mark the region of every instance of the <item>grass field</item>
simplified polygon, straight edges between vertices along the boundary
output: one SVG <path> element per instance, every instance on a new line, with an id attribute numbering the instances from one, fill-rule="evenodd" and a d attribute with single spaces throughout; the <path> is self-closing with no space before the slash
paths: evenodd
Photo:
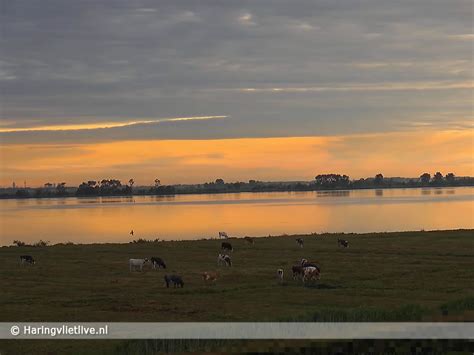
<path id="1" fill-rule="evenodd" d="M 232 268 L 217 267 L 216 258 L 220 250 L 220 240 L 184 241 L 129 244 L 61 245 L 47 247 L 0 247 L 0 321 L 274 321 L 398 321 L 425 320 L 474 321 L 474 284 L 472 276 L 474 265 L 473 230 L 390 233 L 372 234 L 346 234 L 342 237 L 350 242 L 350 247 L 346 249 L 337 248 L 338 234 L 301 236 L 305 239 L 305 248 L 299 248 L 294 240 L 299 236 L 258 238 L 252 246 L 239 239 L 229 239 L 234 248 Z M 322 269 L 321 281 L 307 287 L 291 278 L 291 267 L 303 257 L 320 262 Z M 149 266 L 142 272 L 128 272 L 128 258 L 162 257 L 168 264 L 168 270 L 152 270 Z M 183 289 L 164 288 L 163 276 L 165 272 L 182 274 L 185 284 Z M 205 284 L 200 277 L 201 272 L 218 270 L 221 278 L 214 284 Z M 37 261 L 36 265 L 19 266 L 20 254 L 31 254 Z M 285 269 L 285 282 L 279 283 L 276 278 L 277 268 Z M 5 349 L 10 349 L 12 342 L 4 342 Z"/>

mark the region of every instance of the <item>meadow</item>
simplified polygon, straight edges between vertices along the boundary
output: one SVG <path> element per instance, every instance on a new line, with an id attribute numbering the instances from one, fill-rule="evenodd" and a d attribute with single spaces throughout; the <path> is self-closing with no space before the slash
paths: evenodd
<path id="1" fill-rule="evenodd" d="M 234 248 L 232 267 L 217 266 L 217 256 L 220 251 L 221 240 L 178 241 L 120 244 L 59 245 L 43 247 L 0 247 L 0 321 L 14 322 L 43 321 L 132 321 L 136 322 L 185 321 L 474 321 L 474 284 L 472 276 L 474 265 L 473 230 L 468 230 L 448 231 L 353 234 L 318 234 L 255 238 L 255 244 L 248 244 L 242 239 L 229 239 Z M 297 264 L 302 257 L 319 262 L 322 270 L 320 282 L 306 285 L 291 277 L 291 266 Z M 149 258 L 153 256 L 163 257 L 169 268 L 154 271 L 149 264 L 143 271 L 129 272 L 128 258 Z M 38 351 L 49 343 L 55 348 L 63 343 L 62 354 L 75 342 L 23 342 L 5 341 L 0 344 L 0 353 L 3 345 L 5 353 L 17 346 L 29 348 L 33 344 Z M 164 273 L 175 273 L 182 276 L 185 284 L 183 289 L 164 287 Z M 125 353 L 132 353 L 130 346 L 135 342 L 99 341 L 104 346 L 93 349 L 107 351 L 117 346 Z M 221 277 L 214 283 L 204 283 L 200 274 L 205 271 L 217 271 Z M 19 257 L 22 253 L 31 255 L 37 260 L 35 265 L 19 265 Z M 346 249 L 337 247 L 337 237 L 349 240 L 350 246 Z M 278 268 L 284 268 L 284 282 L 277 281 L 276 272 Z M 300 248 L 294 240 L 299 237 L 305 240 L 304 248 Z"/>

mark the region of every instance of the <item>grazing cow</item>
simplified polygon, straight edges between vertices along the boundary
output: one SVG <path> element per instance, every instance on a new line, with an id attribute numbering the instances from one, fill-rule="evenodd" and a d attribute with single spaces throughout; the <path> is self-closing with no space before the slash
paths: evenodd
<path id="1" fill-rule="evenodd" d="M 314 267 L 318 269 L 320 273 L 320 267 L 318 262 L 310 262 L 306 259 L 301 259 L 301 265 L 303 268 L 310 267 Z"/>
<path id="2" fill-rule="evenodd" d="M 304 275 L 304 268 L 302 266 L 296 265 L 292 267 L 293 276 L 293 280 L 294 279 L 301 277 L 301 279 Z"/>
<path id="3" fill-rule="evenodd" d="M 277 269 L 277 276 L 280 281 L 283 281 L 284 276 L 284 272 L 283 269 L 279 268 L 281 269 Z"/>
<path id="4" fill-rule="evenodd" d="M 144 264 L 148 262 L 149 261 L 146 257 L 145 259 L 129 259 L 129 263 L 130 271 L 133 269 L 139 268 L 141 272 L 143 269 Z"/>
<path id="5" fill-rule="evenodd" d="M 320 272 L 318 268 L 314 267 L 305 267 L 304 270 L 303 282 L 305 283 L 307 281 L 315 280 L 315 281 L 320 279 Z"/>
<path id="6" fill-rule="evenodd" d="M 221 250 L 233 252 L 233 248 L 231 244 L 232 243 L 226 242 L 222 242 L 221 246 Z"/>
<path id="7" fill-rule="evenodd" d="M 228 234 L 225 232 L 219 232 L 218 235 L 220 239 L 225 239 L 229 238 Z"/>
<path id="8" fill-rule="evenodd" d="M 227 266 L 232 266 L 231 257 L 225 254 L 219 254 L 217 260 L 218 265 L 223 264 Z"/>
<path id="9" fill-rule="evenodd" d="M 250 237 L 246 236 L 245 238 L 244 236 L 244 241 L 245 241 L 250 244 L 254 244 L 254 239 Z"/>
<path id="10" fill-rule="evenodd" d="M 166 269 L 166 265 L 164 261 L 161 258 L 157 257 L 151 257 L 151 262 L 153 266 L 153 269 L 160 268 Z"/>
<path id="11" fill-rule="evenodd" d="M 27 263 L 31 264 L 35 264 L 35 261 L 33 257 L 29 255 L 21 255 L 20 258 L 20 263 L 22 264 Z"/>
<path id="12" fill-rule="evenodd" d="M 184 288 L 184 283 L 181 277 L 177 275 L 165 275 L 164 278 L 166 285 L 166 286 L 168 289 L 171 282 L 175 288 L 178 287 Z"/>
<path id="13" fill-rule="evenodd" d="M 205 272 L 201 274 L 204 281 L 216 281 L 218 278 L 218 274 L 215 272 Z"/>
<path id="14" fill-rule="evenodd" d="M 339 239 L 338 240 L 338 246 L 341 247 L 347 248 L 349 246 L 349 242 L 347 240 Z"/>
<path id="15" fill-rule="evenodd" d="M 302 249 L 304 245 L 304 240 L 302 238 L 298 238 L 297 237 L 296 242 Z"/>

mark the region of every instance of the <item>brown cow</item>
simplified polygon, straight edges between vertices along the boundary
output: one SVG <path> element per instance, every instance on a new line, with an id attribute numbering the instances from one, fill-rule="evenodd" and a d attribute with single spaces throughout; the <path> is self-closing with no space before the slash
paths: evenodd
<path id="1" fill-rule="evenodd" d="M 218 278 L 218 274 L 215 272 L 205 272 L 201 274 L 204 281 L 216 281 Z"/>

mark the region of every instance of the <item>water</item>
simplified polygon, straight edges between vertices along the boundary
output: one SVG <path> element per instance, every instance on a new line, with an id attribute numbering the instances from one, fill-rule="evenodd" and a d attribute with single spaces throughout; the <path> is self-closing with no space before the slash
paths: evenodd
<path id="1" fill-rule="evenodd" d="M 461 187 L 457 188 L 436 188 L 305 192 L 221 194 L 161 196 L 76 198 L 0 200 L 0 245 L 10 245 L 14 239 L 32 243 L 41 239 L 54 243 L 70 241 L 83 243 L 104 242 L 126 242 L 137 238 L 174 240 L 216 237 L 219 231 L 225 231 L 231 236 L 258 236 L 319 232 L 370 232 L 474 228 L 474 187 Z M 135 233 L 132 238 L 128 233 L 133 229 Z"/>

